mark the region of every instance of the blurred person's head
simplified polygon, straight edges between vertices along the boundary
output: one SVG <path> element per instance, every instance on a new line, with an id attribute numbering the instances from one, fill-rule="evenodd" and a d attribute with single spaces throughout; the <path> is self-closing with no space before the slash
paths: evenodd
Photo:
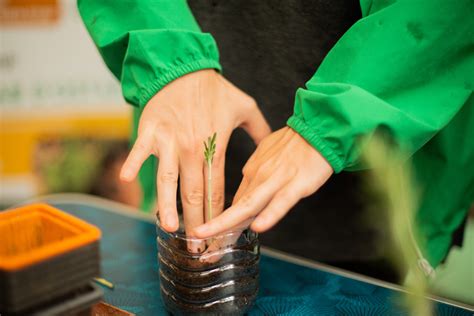
<path id="1" fill-rule="evenodd" d="M 39 142 L 34 153 L 35 176 L 41 194 L 68 192 L 88 193 L 133 206 L 138 207 L 141 200 L 141 190 L 137 181 L 125 183 L 119 180 L 119 174 L 121 167 L 127 156 L 129 150 L 127 140 L 99 140 L 79 138 L 62 139 L 54 138 L 45 138 Z"/>
<path id="2" fill-rule="evenodd" d="M 129 182 L 124 182 L 120 181 L 119 176 L 121 168 L 125 160 L 126 160 L 129 148 L 126 143 L 119 143 L 112 147 L 105 156 L 94 182 L 90 193 L 96 195 L 125 204 L 138 208 L 140 206 L 141 198 L 141 189 L 137 180 Z"/>

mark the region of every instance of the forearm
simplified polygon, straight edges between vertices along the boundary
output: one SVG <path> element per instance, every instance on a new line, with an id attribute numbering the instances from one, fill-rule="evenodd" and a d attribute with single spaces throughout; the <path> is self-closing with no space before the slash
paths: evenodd
<path id="1" fill-rule="evenodd" d="M 78 0 L 78 7 L 84 22 L 106 64 L 115 76 L 121 81 L 123 94 L 126 100 L 132 104 L 142 106 L 165 85 L 175 79 L 187 73 L 206 68 L 213 68 L 220 69 L 217 46 L 211 35 L 201 32 L 185 0 L 169 0 L 153 1 L 149 0 L 131 1 L 116 1 L 108 0 L 104 1 Z"/>

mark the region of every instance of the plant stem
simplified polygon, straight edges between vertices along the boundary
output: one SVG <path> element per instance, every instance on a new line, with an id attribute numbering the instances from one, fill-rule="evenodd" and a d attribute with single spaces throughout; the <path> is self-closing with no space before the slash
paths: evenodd
<path id="1" fill-rule="evenodd" d="M 208 168 L 208 197 L 207 195 L 208 203 L 208 220 L 211 220 L 213 216 L 212 211 L 212 162 L 210 161 L 209 160 L 207 164 Z"/>

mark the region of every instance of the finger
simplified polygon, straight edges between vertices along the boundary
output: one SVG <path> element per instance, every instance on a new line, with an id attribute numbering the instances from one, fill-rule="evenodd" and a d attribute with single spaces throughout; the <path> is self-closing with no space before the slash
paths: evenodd
<path id="1" fill-rule="evenodd" d="M 199 258 L 200 262 L 214 263 L 220 260 L 225 254 L 225 249 L 235 244 L 235 243 L 239 238 L 243 230 L 237 230 L 223 236 L 216 237 L 211 239 L 212 241 L 206 250 Z"/>
<path id="2" fill-rule="evenodd" d="M 230 229 L 231 233 L 221 236 L 212 239 L 212 242 L 201 256 L 199 259 L 202 262 L 214 263 L 216 262 L 225 255 L 225 251 L 219 251 L 221 250 L 234 245 L 239 238 L 243 231 L 248 228 L 254 219 L 253 217 Z"/>
<path id="3" fill-rule="evenodd" d="M 271 129 L 259 108 L 256 106 L 254 111 L 250 111 L 247 116 L 245 120 L 241 123 L 240 127 L 244 129 L 247 132 L 257 145 L 259 144 L 262 139 L 263 139 L 271 133 Z"/>
<path id="4" fill-rule="evenodd" d="M 257 149 L 250 157 L 244 166 L 242 170 L 242 173 L 243 177 L 241 182 L 234 196 L 232 204 L 233 204 L 237 203 L 245 192 L 247 191 L 252 179 L 255 175 L 255 171 L 257 170 L 258 165 L 256 161 L 258 154 L 258 147 Z"/>
<path id="5" fill-rule="evenodd" d="M 120 179 L 128 182 L 133 180 L 137 175 L 141 167 L 144 162 L 150 155 L 152 151 L 153 143 L 153 137 L 152 133 L 146 132 L 140 134 L 133 146 L 131 151 L 122 167 L 120 174 Z"/>
<path id="6" fill-rule="evenodd" d="M 255 215 L 266 206 L 266 205 L 277 191 L 287 182 L 286 178 L 280 176 L 276 176 L 268 179 L 257 187 L 251 192 L 245 193 L 239 201 L 239 202 L 233 205 L 219 216 L 210 221 L 205 224 L 198 227 L 194 230 L 197 237 L 202 238 L 207 238 L 226 231 L 235 226 L 240 224 L 249 218 Z"/>
<path id="7" fill-rule="evenodd" d="M 180 183 L 181 199 L 183 206 L 183 213 L 185 230 L 187 237 L 193 237 L 192 233 L 192 229 L 204 223 L 204 193 L 203 170 L 203 159 L 200 157 L 192 157 L 189 159 L 184 158 L 180 164 Z M 203 251 L 205 247 L 204 243 L 201 241 L 188 241 L 188 250 L 194 253 Z"/>
<path id="8" fill-rule="evenodd" d="M 251 229 L 255 231 L 260 233 L 265 231 L 271 228 L 285 216 L 291 209 L 303 196 L 297 185 L 293 184 L 289 184 L 284 188 L 279 191 L 272 200 L 256 218 L 251 225 Z"/>
<path id="9" fill-rule="evenodd" d="M 234 197 L 234 203 L 232 204 L 238 203 L 239 200 L 246 194 L 253 191 L 257 186 L 261 185 L 262 181 L 257 179 L 258 164 L 251 165 L 250 160 L 249 161 L 244 168 L 245 171 L 243 173 L 244 175 L 241 183 Z"/>
<path id="10" fill-rule="evenodd" d="M 157 183 L 158 209 L 161 226 L 167 231 L 172 232 L 177 230 L 179 226 L 179 222 L 177 214 L 176 201 L 176 196 L 178 176 L 178 160 L 172 149 L 158 153 L 160 154 L 157 176 Z"/>
<path id="11" fill-rule="evenodd" d="M 217 146 L 211 169 L 210 169 L 206 162 L 204 165 L 204 181 L 205 185 L 204 189 L 205 193 L 205 221 L 208 221 L 216 217 L 221 214 L 224 208 L 225 200 L 225 146 L 226 140 L 223 138 L 221 147 Z"/>
<path id="12" fill-rule="evenodd" d="M 284 134 L 286 130 L 282 129 L 279 130 L 274 132 L 270 135 L 272 136 L 267 137 L 261 141 L 254 152 L 250 157 L 242 169 L 242 173 L 245 175 L 253 175 L 259 165 L 256 161 L 264 161 L 269 159 L 273 154 L 279 150 L 277 144 L 278 142 L 282 141 L 287 144 L 287 140 Z"/>
<path id="13" fill-rule="evenodd" d="M 248 186 L 250 183 L 249 177 L 244 176 L 239 186 L 239 187 L 234 196 L 232 204 L 236 204 L 240 199 L 245 191 L 246 191 Z"/>

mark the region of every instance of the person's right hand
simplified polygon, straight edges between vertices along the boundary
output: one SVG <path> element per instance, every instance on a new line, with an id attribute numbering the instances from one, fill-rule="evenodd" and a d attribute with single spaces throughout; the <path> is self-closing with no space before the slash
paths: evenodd
<path id="1" fill-rule="evenodd" d="M 217 135 L 217 145 L 213 163 L 212 197 L 213 218 L 222 212 L 224 204 L 224 163 L 226 147 L 233 130 L 240 126 L 252 137 L 256 144 L 271 132 L 270 128 L 254 100 L 236 87 L 214 70 L 209 69 L 191 73 L 171 82 L 155 95 L 145 107 L 141 116 L 138 129 L 138 137 L 121 171 L 121 180 L 130 181 L 135 178 L 144 161 L 152 154 L 159 158 L 159 164 L 157 176 L 158 211 L 161 225 L 166 231 L 174 232 L 179 226 L 176 204 L 176 197 L 178 174 L 180 178 L 181 199 L 183 204 L 184 222 L 186 233 L 205 222 L 204 211 L 207 207 L 206 198 L 207 179 L 204 175 L 206 171 L 203 152 L 204 148 L 203 142 L 216 131 Z M 191 251 L 203 251 L 197 247 Z"/>

